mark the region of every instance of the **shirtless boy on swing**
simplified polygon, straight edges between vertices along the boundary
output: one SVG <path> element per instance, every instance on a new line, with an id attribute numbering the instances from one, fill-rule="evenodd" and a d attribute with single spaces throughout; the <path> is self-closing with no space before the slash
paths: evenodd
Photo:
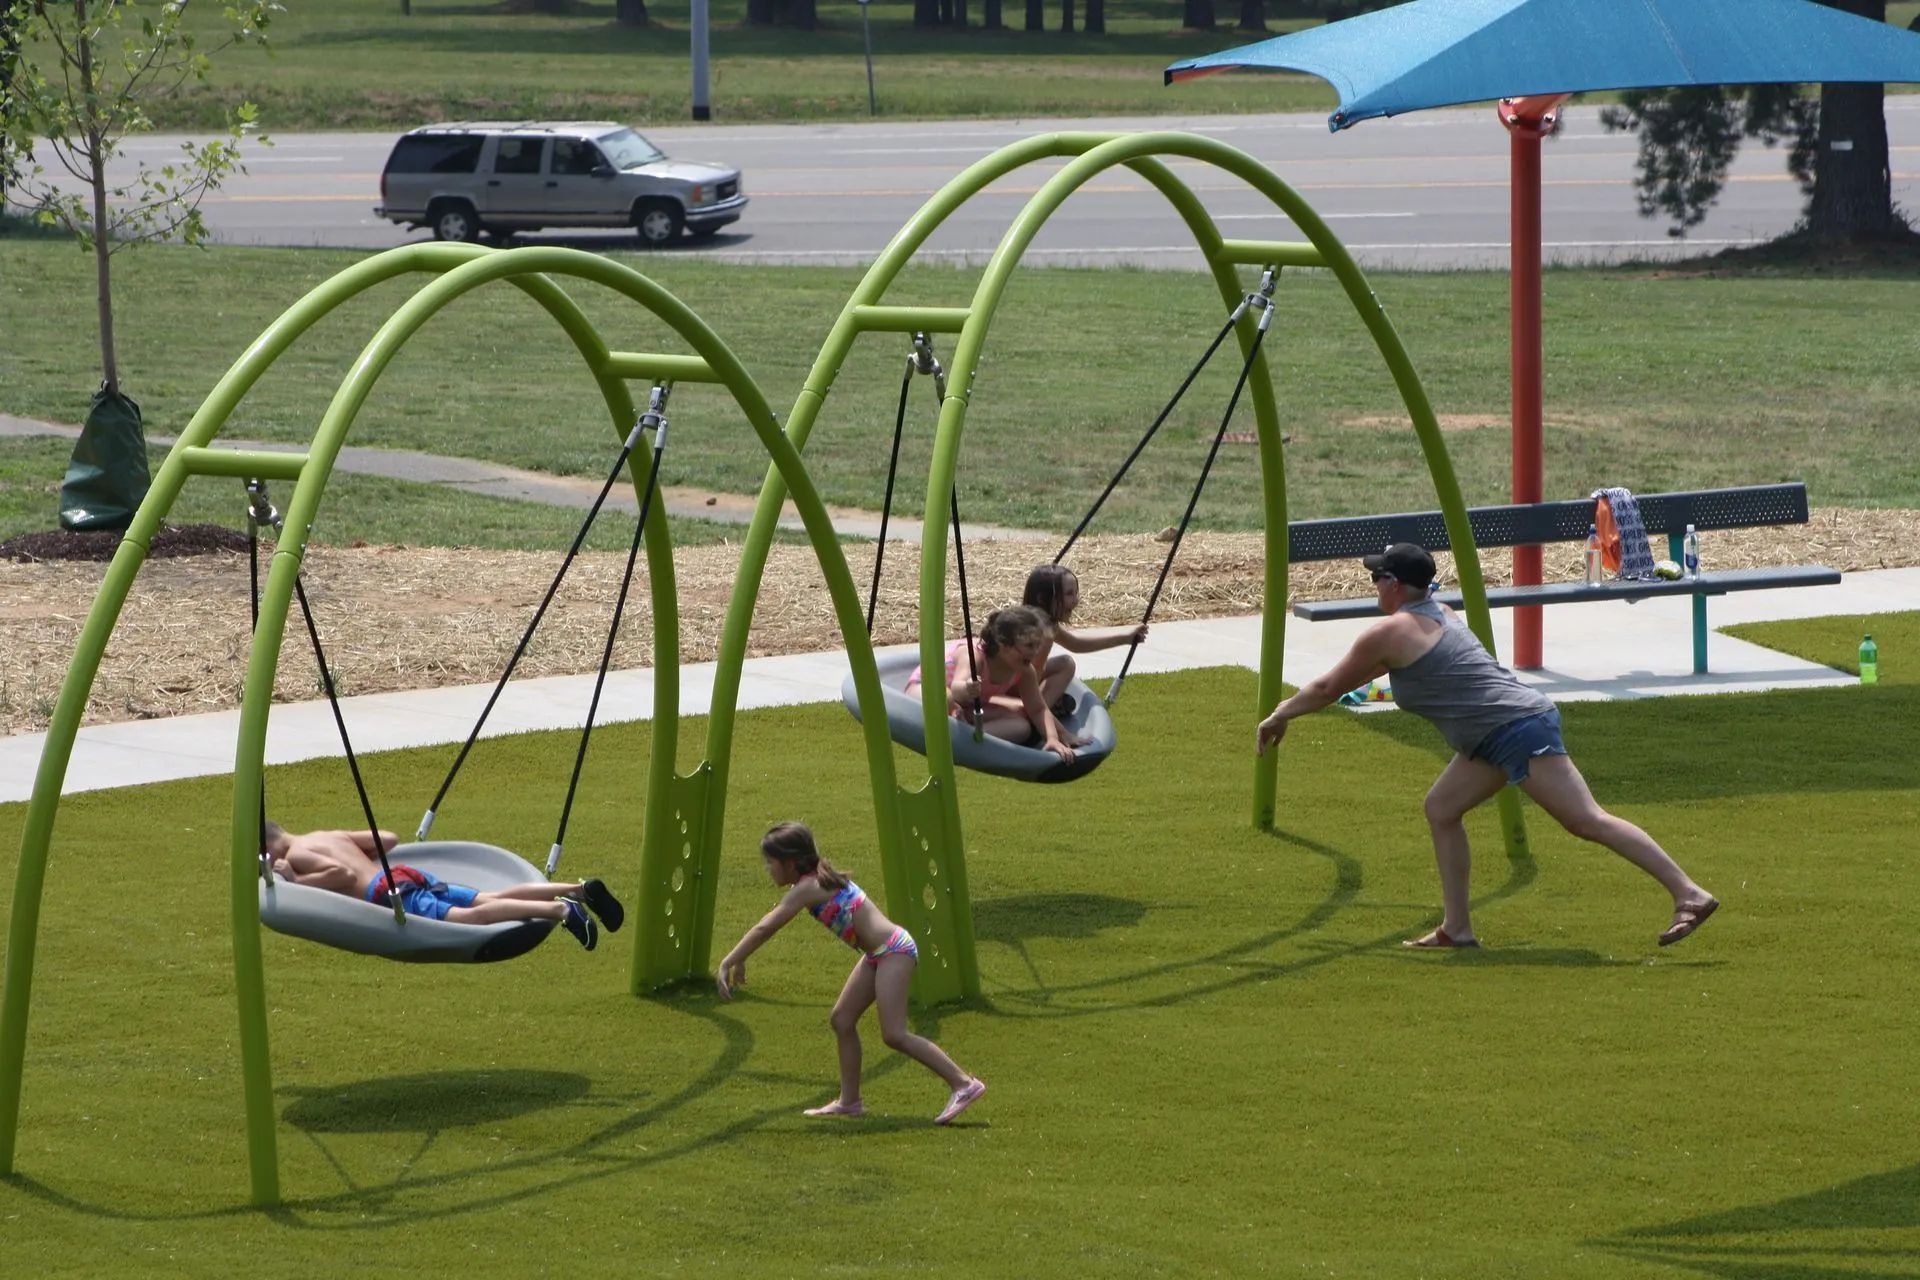
<path id="1" fill-rule="evenodd" d="M 571 883 L 532 882 L 484 891 L 448 883 L 414 867 L 392 863 L 392 878 L 399 886 L 403 909 L 409 914 L 461 924 L 485 925 L 518 920 L 547 919 L 559 921 L 588 951 L 596 948 L 600 924 L 613 933 L 624 923 L 624 909 L 600 879 Z M 292 883 L 333 891 L 381 906 L 390 905 L 389 886 L 377 854 L 394 849 L 399 840 L 392 832 L 380 831 L 378 848 L 370 830 L 332 830 L 295 834 L 269 821 L 264 826 L 263 853 L 272 859 L 274 872 Z"/>

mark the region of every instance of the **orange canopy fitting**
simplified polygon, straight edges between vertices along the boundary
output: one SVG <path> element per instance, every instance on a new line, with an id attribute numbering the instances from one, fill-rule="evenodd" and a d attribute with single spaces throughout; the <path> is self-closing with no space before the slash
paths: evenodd
<path id="1" fill-rule="evenodd" d="M 1544 497 L 1542 355 L 1541 140 L 1556 127 L 1558 110 L 1571 95 L 1563 93 L 1500 99 L 1496 114 L 1510 135 L 1510 285 L 1511 475 L 1512 501 L 1537 504 Z M 1544 665 L 1541 608 L 1527 605 L 1514 610 L 1513 665 L 1534 670 Z M 1512 583 L 1518 587 L 1540 584 L 1543 565 L 1540 545 L 1514 547 Z"/>

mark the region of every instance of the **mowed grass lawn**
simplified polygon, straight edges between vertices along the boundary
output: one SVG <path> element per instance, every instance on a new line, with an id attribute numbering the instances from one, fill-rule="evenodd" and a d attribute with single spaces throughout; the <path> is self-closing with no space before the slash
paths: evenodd
<path id="1" fill-rule="evenodd" d="M 210 84 L 156 105 L 155 118 L 162 128 L 205 127 L 242 99 L 257 103 L 266 130 L 405 127 L 447 118 L 615 118 L 632 123 L 687 121 L 690 117 L 689 7 L 685 0 L 648 4 L 652 26 L 619 25 L 612 0 L 590 0 L 556 16 L 452 0 L 415 0 L 409 17 L 391 0 L 331 0 L 325 5 L 288 5 L 268 29 L 273 51 L 232 50 L 214 59 Z M 1182 0 L 1123 0 L 1108 4 L 1106 34 L 1059 33 L 1059 0 L 1047 0 L 1048 31 L 1026 33 L 1024 3 L 1006 6 L 1006 30 L 983 30 L 984 7 L 971 0 L 969 30 L 915 29 L 907 0 L 881 0 L 870 11 L 877 112 L 887 118 L 1332 110 L 1337 98 L 1326 82 L 1295 73 L 1217 77 L 1166 88 L 1161 72 L 1170 63 L 1258 38 L 1232 30 L 1239 8 L 1220 3 L 1218 32 L 1182 30 Z M 869 113 L 860 6 L 847 0 L 819 3 L 816 31 L 747 27 L 745 0 L 721 0 L 711 6 L 710 101 L 714 119 L 725 122 L 866 119 Z M 208 38 L 221 27 L 218 9 L 197 19 Z M 1276 35 L 1312 22 L 1275 18 L 1268 27 Z"/>
<path id="2" fill-rule="evenodd" d="M 1300 724 L 1284 746 L 1278 831 L 1248 826 L 1253 675 L 1237 669 L 1140 678 L 1120 710 L 1122 748 L 1101 772 L 1066 789 L 961 778 L 986 998 L 915 1016 L 992 1090 L 952 1131 L 930 1125 L 942 1087 L 869 1037 L 869 1120 L 819 1124 L 797 1114 L 831 1095 L 834 1051 L 824 1020 L 850 957 L 805 919 L 755 956 L 743 998 L 726 1005 L 702 987 L 651 1000 L 624 993 L 630 931 L 584 956 L 563 936 L 507 966 L 410 968 L 266 938 L 284 1209 L 247 1210 L 223 864 L 228 784 L 211 780 L 77 796 L 64 806 L 48 882 L 16 1177 L 0 1183 L 0 1269 L 9 1275 L 563 1274 L 1598 1277 L 1895 1277 L 1920 1269 L 1920 1184 L 1910 987 L 1920 942 L 1901 909 L 1920 889 L 1910 834 L 1920 819 L 1920 614 L 1875 618 L 1886 680 L 1880 687 L 1567 706 L 1569 743 L 1602 801 L 1653 831 L 1726 906 L 1693 940 L 1657 950 L 1667 900 L 1650 880 L 1529 811 L 1537 862 L 1507 863 L 1487 814 L 1476 820 L 1479 953 L 1407 954 L 1397 944 L 1438 918 L 1420 798 L 1441 763 L 1438 738 L 1409 717 L 1329 712 Z M 774 901 L 752 842 L 770 819 L 807 818 L 836 862 L 877 884 L 861 752 L 842 710 L 821 706 L 747 714 L 739 734 L 718 927 L 722 948 Z M 441 815 L 442 832 L 533 850 L 549 840 L 573 740 L 538 734 L 486 743 Z M 642 726 L 596 735 L 566 868 L 632 890 L 647 746 Z M 352 794 L 337 763 L 273 769 L 273 808 L 294 825 L 346 822 Z M 443 770 L 450 749 L 372 757 L 367 773 L 385 822 L 404 826 Z M 1823 654 L 1852 619 L 1775 627 L 1774 644 Z M 25 807 L 0 807 L 0 883 L 8 883 Z"/>
<path id="3" fill-rule="evenodd" d="M 1546 275 L 1546 494 L 1572 498 L 1607 483 L 1648 491 L 1802 479 L 1816 504 L 1920 507 L 1920 454 L 1899 444 L 1914 432 L 1910 371 L 1920 362 L 1910 269 L 1813 276 L 1689 276 L 1666 269 L 1553 270 Z M 1020 271 L 992 326 L 969 411 L 958 487 L 968 519 L 1071 529 L 1219 329 L 1221 304 L 1197 272 L 1028 268 Z M 356 422 L 351 443 L 473 457 L 576 476 L 602 477 L 618 444 L 572 344 L 518 291 L 499 285 L 461 299 L 425 326 L 388 369 Z M 1293 272 L 1282 281 L 1280 316 L 1268 341 L 1287 446 L 1288 488 L 1293 518 L 1431 508 L 1434 494 L 1386 367 L 1330 274 Z M 122 377 L 156 433 L 180 431 L 223 371 L 284 308 L 359 257 L 342 251 L 153 248 L 115 260 Z M 1508 343 L 1504 273 L 1380 273 L 1371 278 L 1450 430 L 1446 440 L 1470 502 L 1499 502 L 1508 491 Z M 0 398 L 5 412 L 72 422 L 82 416 L 97 364 L 90 260 L 55 240 L 0 240 Z M 783 417 L 860 272 L 826 267 L 752 271 L 672 254 L 624 258 L 675 291 L 739 353 Z M 883 494 L 905 340 L 873 334 L 855 344 L 805 452 L 810 471 L 829 502 L 875 509 Z M 234 437 L 306 442 L 365 342 L 421 281 L 396 280 L 331 315 L 275 365 L 231 421 Z M 1157 530 L 1179 519 L 1239 370 L 1231 351 L 1217 357 L 1110 502 L 1096 531 Z M 746 494 L 758 491 L 766 457 L 719 390 L 688 385 L 677 392 L 665 482 Z M 1229 444 L 1214 468 L 1198 517 L 1200 528 L 1259 528 L 1258 476 L 1252 448 Z M 680 350 L 660 324 L 597 289 L 570 289 L 618 347 Z M 896 501 L 920 509 L 933 432 L 932 390 L 915 386 Z M 970 301 L 978 271 L 930 266 L 909 269 L 887 301 L 952 307 Z M 1251 408 L 1243 403 L 1233 428 L 1251 430 Z"/>
<path id="4" fill-rule="evenodd" d="M 209 85 L 154 104 L 153 117 L 162 128 L 207 128 L 240 100 L 256 102 L 267 130 L 406 127 L 447 118 L 615 118 L 632 123 L 681 122 L 690 118 L 689 7 L 685 0 L 655 0 L 647 28 L 619 25 L 612 0 L 581 0 L 559 15 L 523 11 L 531 6 L 451 0 L 413 0 L 409 16 L 392 0 L 330 0 L 324 5 L 289 4 L 268 30 L 274 53 L 238 49 L 215 58 Z M 1301 73 L 1239 73 L 1164 86 L 1162 72 L 1169 63 L 1265 38 L 1239 29 L 1240 5 L 1216 0 L 1214 32 L 1183 29 L 1183 0 L 1109 0 L 1104 35 L 1062 34 L 1060 0 L 1045 4 L 1047 31 L 1027 32 L 1021 0 L 1004 5 L 1005 30 L 984 30 L 985 5 L 969 0 L 969 29 L 914 28 L 910 0 L 884 0 L 869 7 L 877 113 L 886 118 L 1023 117 L 1333 110 L 1337 98 L 1327 82 Z M 821 0 L 816 31 L 747 26 L 745 0 L 721 0 L 711 6 L 710 101 L 714 119 L 727 122 L 867 119 L 869 115 L 861 6 L 848 0 Z M 1319 21 L 1270 5 L 1266 34 L 1278 35 Z M 1888 4 L 1888 22 L 1905 28 L 1920 8 L 1909 0 Z M 219 10 L 209 7 L 196 21 L 209 40 L 220 30 Z M 1083 25 L 1085 4 L 1076 4 L 1076 29 Z"/>

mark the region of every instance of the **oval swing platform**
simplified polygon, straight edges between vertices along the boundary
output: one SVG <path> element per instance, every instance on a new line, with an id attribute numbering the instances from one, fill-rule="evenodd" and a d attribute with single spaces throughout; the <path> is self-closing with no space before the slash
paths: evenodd
<path id="1" fill-rule="evenodd" d="M 455 923 L 408 914 L 403 925 L 396 923 L 391 908 L 326 889 L 295 884 L 277 876 L 259 887 L 261 923 L 272 931 L 355 953 L 421 963 L 480 963 L 517 958 L 540 944 L 558 922 L 541 919 L 483 925 Z M 473 842 L 433 841 L 399 845 L 388 852 L 391 864 L 412 866 L 444 881 L 484 891 L 545 880 L 537 868 L 505 849 Z"/>
<path id="2" fill-rule="evenodd" d="M 1088 740 L 1084 746 L 1075 748 L 1075 759 L 1070 763 L 1043 749 L 1024 746 L 988 735 L 976 743 L 971 727 L 950 717 L 945 720 L 950 732 L 954 762 L 960 767 L 1023 781 L 1058 783 L 1076 780 L 1099 767 L 1116 746 L 1116 730 L 1104 702 L 1077 679 L 1066 689 L 1075 699 L 1075 712 L 1061 722 L 1064 728 Z M 919 665 L 917 649 L 875 656 L 885 701 L 890 737 L 897 743 L 924 755 L 925 741 L 920 694 L 907 692 L 906 684 Z M 851 672 L 842 680 L 842 700 L 857 720 L 861 714 Z"/>

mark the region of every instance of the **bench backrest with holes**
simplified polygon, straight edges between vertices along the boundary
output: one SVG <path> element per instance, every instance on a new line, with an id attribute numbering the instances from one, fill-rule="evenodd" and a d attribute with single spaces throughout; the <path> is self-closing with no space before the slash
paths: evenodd
<path id="1" fill-rule="evenodd" d="M 1818 565 L 1705 572 L 1690 580 L 1612 580 L 1594 586 L 1582 581 L 1488 589 L 1488 603 L 1492 608 L 1681 595 L 1693 597 L 1694 671 L 1706 672 L 1706 596 L 1734 591 L 1834 584 L 1841 580 L 1838 571 Z M 1685 527 L 1691 523 L 1697 532 L 1807 522 L 1808 510 L 1805 484 L 1789 483 L 1635 496 L 1647 534 L 1667 533 L 1671 558 L 1679 561 Z M 1397 541 L 1415 542 L 1435 552 L 1451 548 L 1441 512 L 1305 520 L 1289 524 L 1289 559 L 1299 562 L 1357 558 Z M 1594 499 L 1472 508 L 1469 517 L 1476 545 L 1483 548 L 1584 541 L 1594 520 Z M 1372 597 L 1296 603 L 1294 615 L 1312 621 L 1369 617 L 1377 611 Z M 1435 598 L 1456 607 L 1462 602 L 1459 591 L 1441 591 Z"/>

